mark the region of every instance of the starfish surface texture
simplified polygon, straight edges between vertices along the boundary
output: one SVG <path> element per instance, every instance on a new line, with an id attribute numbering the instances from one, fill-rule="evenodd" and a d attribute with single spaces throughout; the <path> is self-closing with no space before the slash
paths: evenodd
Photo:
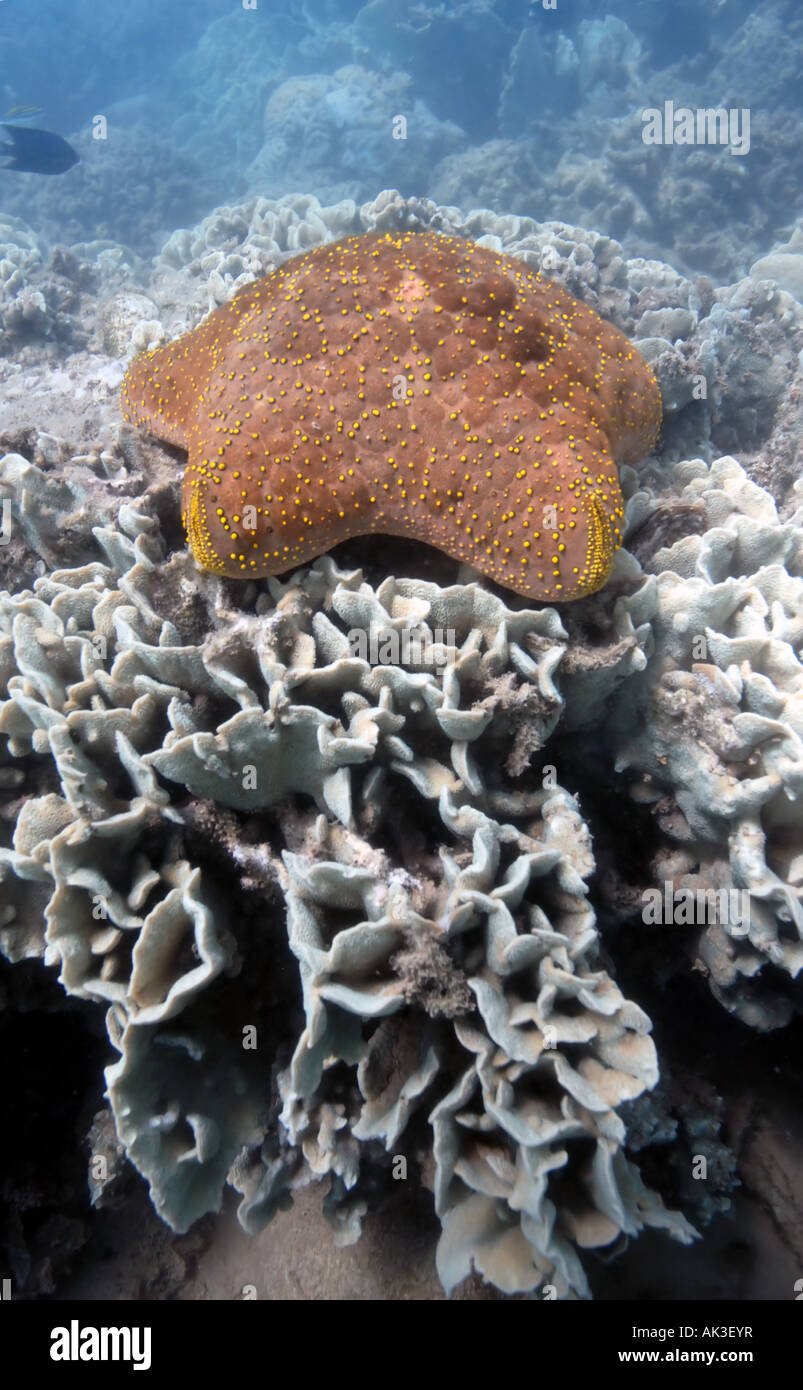
<path id="1" fill-rule="evenodd" d="M 122 386 L 124 418 L 189 452 L 181 502 L 184 522 L 196 564 L 217 574 L 246 578 L 282 573 L 359 534 L 413 535 L 530 599 L 566 601 L 602 588 L 621 540 L 622 498 L 615 464 L 639 460 L 653 447 L 661 422 L 660 394 L 652 372 L 629 341 L 593 311 L 519 260 L 455 237 L 406 232 L 364 235 L 321 246 L 249 285 L 187 335 L 135 359 Z"/>

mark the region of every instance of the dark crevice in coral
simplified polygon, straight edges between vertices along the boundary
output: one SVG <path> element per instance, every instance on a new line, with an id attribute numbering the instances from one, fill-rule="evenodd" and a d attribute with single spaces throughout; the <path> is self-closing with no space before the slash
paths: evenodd
<path id="1" fill-rule="evenodd" d="M 17 453 L 29 462 L 33 462 L 36 451 L 39 432 L 34 426 L 29 428 L 20 428 L 4 431 L 0 430 L 0 452 Z"/>
<path id="2" fill-rule="evenodd" d="M 168 557 L 177 552 L 184 552 L 187 544 L 186 533 L 181 519 L 180 488 L 166 483 L 161 486 L 151 488 L 149 492 L 150 510 L 158 522 L 161 536 L 165 546 L 165 552 Z M 164 616 L 170 617 L 169 606 Z"/>
<path id="3" fill-rule="evenodd" d="M 640 889 L 651 880 L 650 862 L 661 842 L 650 808 L 635 802 L 629 794 L 629 777 L 614 770 L 613 749 L 602 740 L 598 733 L 576 733 L 571 735 L 558 734 L 550 741 L 541 761 L 542 767 L 554 765 L 558 782 L 576 797 L 582 814 L 590 828 L 596 861 L 596 872 L 590 881 L 592 900 L 597 901 L 595 887 L 605 870 L 613 869 L 619 879 Z M 540 778 L 540 766 L 533 769 L 534 780 Z M 604 920 L 604 905 L 599 908 Z"/>
<path id="4" fill-rule="evenodd" d="M 63 795 L 63 788 L 54 762 L 49 756 L 32 752 L 16 757 L 8 755 L 8 762 L 2 766 L 22 774 L 19 785 L 0 795 L 0 821 L 4 821 L 10 827 L 9 838 L 5 843 L 10 844 L 17 818 L 26 799 L 50 794 Z M 8 832 L 2 831 L 0 839 Z"/>
<path id="5" fill-rule="evenodd" d="M 176 577 L 168 564 L 156 568 L 149 580 L 149 599 L 158 615 L 171 622 L 177 628 L 181 643 L 190 646 L 199 645 L 207 634 L 209 627 L 207 608 L 203 598 L 196 588 L 185 592 L 180 587 L 177 592 Z"/>
<path id="6" fill-rule="evenodd" d="M 410 578 L 446 585 L 456 583 L 458 568 L 456 563 L 426 544 L 409 538 L 389 535 L 375 535 L 353 538 L 338 545 L 330 552 L 335 563 L 344 570 L 362 569 L 364 580 L 376 588 L 390 573 L 397 578 Z"/>
<path id="7" fill-rule="evenodd" d="M 654 880 L 650 861 L 663 843 L 652 808 L 630 800 L 626 776 L 614 772 L 610 757 L 600 740 L 593 735 L 552 740 L 548 757 L 558 768 L 561 783 L 576 794 L 593 838 L 597 868 L 590 881 L 591 898 L 597 910 L 602 942 L 602 962 L 610 961 L 618 986 L 648 1014 L 661 1067 L 659 1089 L 619 1109 L 631 1137 L 640 1129 L 635 1119 L 652 1105 L 658 1124 L 666 1130 L 630 1154 L 648 1185 L 662 1195 L 667 1205 L 684 1211 L 699 1230 L 728 1211 L 738 1179 L 732 1150 L 744 1093 L 762 1094 L 770 1077 L 779 1097 L 776 1113 L 795 1109 L 803 1080 L 803 1019 L 799 1016 L 786 1028 L 762 1034 L 728 1013 L 710 991 L 705 967 L 689 968 L 698 928 L 675 925 L 646 926 L 640 916 L 641 891 Z M 627 1266 L 617 1275 L 606 1273 L 593 1260 L 587 1269 L 595 1296 L 625 1297 L 618 1281 L 628 1282 Z M 762 981 L 770 995 L 794 1000 L 794 984 L 768 962 L 762 969 Z M 658 1236 L 642 1238 L 632 1264 L 636 1270 Z M 692 1164 L 704 1155 L 708 1162 L 706 1181 L 695 1181 Z M 638 1297 L 652 1296 L 640 1289 Z"/>
<path id="8" fill-rule="evenodd" d="M 704 534 L 707 524 L 705 509 L 702 503 L 689 504 L 670 499 L 657 505 L 637 531 L 628 537 L 627 546 L 642 565 L 661 548 L 670 546 L 680 539 L 692 534 Z"/>
<path id="9" fill-rule="evenodd" d="M 66 996 L 52 973 L 43 970 L 39 961 L 23 962 L 12 967 L 0 957 L 0 1050 L 6 1061 L 0 1072 L 0 1111 L 5 1119 L 0 1127 L 0 1260 L 4 1274 L 12 1278 L 12 1297 L 34 1298 L 53 1293 L 87 1240 L 92 1215 L 86 1173 L 87 1156 L 83 1139 L 103 1098 L 103 1065 L 114 1059 L 97 1007 Z"/>
<path id="10" fill-rule="evenodd" d="M 411 873 L 419 872 L 431 862 L 437 862 L 437 846 L 450 843 L 451 838 L 438 813 L 436 802 L 425 801 L 404 774 L 388 770 L 388 776 L 392 790 L 386 805 L 382 807 L 381 821 L 372 817 L 371 845 L 387 856 L 393 863 L 399 863 Z M 363 784 L 366 774 L 358 772 L 353 781 L 353 798 L 355 807 L 359 808 L 364 802 Z"/>

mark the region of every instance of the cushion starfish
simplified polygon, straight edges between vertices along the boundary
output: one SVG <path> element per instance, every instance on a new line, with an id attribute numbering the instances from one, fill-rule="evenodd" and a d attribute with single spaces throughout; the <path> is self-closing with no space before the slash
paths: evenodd
<path id="1" fill-rule="evenodd" d="M 413 535 L 530 599 L 568 600 L 592 593 L 607 581 L 624 511 L 615 462 L 633 462 L 651 450 L 661 422 L 660 396 L 654 376 L 628 339 L 580 302 L 521 262 L 460 238 L 404 231 L 351 237 L 289 260 L 267 277 L 249 285 L 186 336 L 135 359 L 121 388 L 124 418 L 189 451 L 182 496 L 183 519 L 196 564 L 217 574 L 243 578 L 279 574 L 363 533 Z"/>

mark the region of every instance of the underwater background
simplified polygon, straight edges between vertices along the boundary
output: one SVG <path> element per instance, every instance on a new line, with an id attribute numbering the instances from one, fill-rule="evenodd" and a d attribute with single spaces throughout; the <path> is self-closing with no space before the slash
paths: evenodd
<path id="1" fill-rule="evenodd" d="M 787 1299 L 803 1262 L 800 974 L 803 960 L 803 498 L 800 485 L 803 366 L 803 10 L 796 0 L 464 0 L 287 0 L 2 0 L 0 17 L 0 135 L 23 166 L 0 168 L 0 490 L 10 506 L 0 560 L 0 1040 L 22 1065 L 4 1075 L 0 1246 L 20 1297 L 232 1298 L 253 1284 L 265 1298 L 537 1297 Z M 622 469 L 626 537 L 608 588 L 575 604 L 537 611 L 506 591 L 473 590 L 469 573 L 410 541 L 357 542 L 291 579 L 243 586 L 198 574 L 186 552 L 177 499 L 184 456 L 124 424 L 118 394 L 131 359 L 180 335 L 291 256 L 354 233 L 414 230 L 469 237 L 552 278 L 633 340 L 662 389 L 664 430 L 648 461 Z M 467 646 L 461 688 L 402 660 L 389 695 L 369 673 L 347 675 L 346 631 L 381 623 L 452 625 Z M 752 924 L 647 920 L 643 894 L 734 890 L 751 895 Z M 255 765 L 270 785 L 252 805 L 231 792 L 232 759 Z M 67 141 L 78 161 L 53 174 L 39 130 Z M 239 1040 L 252 1025 L 262 1040 L 252 1057 Z M 566 1003 L 554 1032 L 552 991 Z"/>
<path id="2" fill-rule="evenodd" d="M 553 9 L 536 2 L 426 4 L 378 0 L 363 6 L 328 2 L 241 5 L 231 0 L 140 0 L 124 8 L 50 0 L 5 0 L 0 23 L 3 110 L 30 103 L 44 108 L 36 123 L 72 139 L 82 164 L 54 188 L 34 178 L 4 181 L 3 208 L 27 217 L 39 232 L 68 243 L 110 238 L 143 255 L 154 254 L 173 230 L 199 220 L 220 203 L 242 203 L 251 192 L 274 198 L 301 189 L 328 203 L 347 197 L 361 203 L 387 187 L 461 208 L 484 207 L 597 228 L 621 240 L 628 253 L 667 258 L 684 272 L 736 277 L 783 235 L 800 212 L 800 53 L 802 17 L 795 0 L 755 5 L 743 0 L 599 4 L 594 0 L 562 0 Z M 737 157 L 724 147 L 664 148 L 658 158 L 641 143 L 641 112 L 670 99 L 678 106 L 750 109 L 750 151 Z M 93 139 L 93 120 L 101 114 L 109 125 L 104 139 Z M 394 138 L 393 116 L 406 118 L 406 138 Z"/>

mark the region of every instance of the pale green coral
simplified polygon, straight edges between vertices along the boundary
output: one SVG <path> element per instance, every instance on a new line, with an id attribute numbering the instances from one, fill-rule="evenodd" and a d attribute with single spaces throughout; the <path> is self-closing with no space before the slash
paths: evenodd
<path id="1" fill-rule="evenodd" d="M 710 972 L 711 987 L 725 1006 L 751 1024 L 766 1028 L 787 1022 L 796 1006 L 789 991 L 759 977 L 766 964 L 795 980 L 803 966 L 803 822 L 798 804 L 803 787 L 803 671 L 798 654 L 803 635 L 803 533 L 798 516 L 782 524 L 769 494 L 751 482 L 735 459 L 722 457 L 709 467 L 701 461 L 676 464 L 670 479 L 680 503 L 701 510 L 705 529 L 657 552 L 647 566 L 653 572 L 634 593 L 617 601 L 635 624 L 650 624 L 656 651 L 647 669 L 626 687 L 612 714 L 611 727 L 619 768 L 641 774 L 640 797 L 655 802 L 662 829 L 677 848 L 658 855 L 655 876 L 679 887 L 708 890 L 730 886 L 750 893 L 750 923 L 745 935 L 739 922 L 714 922 L 699 933 L 695 948 Z M 636 491 L 627 506 L 631 528 L 650 506 L 646 493 Z M 675 804 L 670 812 L 660 802 L 667 791 Z"/>
<path id="2" fill-rule="evenodd" d="M 659 1074 L 647 1016 L 625 998 L 598 962 L 598 938 L 584 880 L 594 867 L 589 837 L 571 797 L 559 789 L 541 799 L 540 812 L 524 830 L 491 819 L 474 808 L 457 811 L 446 792 L 440 796 L 440 816 L 459 838 L 456 854 L 442 851 L 443 877 L 436 885 L 425 920 L 415 912 L 409 890 L 386 870 L 382 877 L 330 859 L 309 866 L 285 855 L 290 939 L 304 979 L 306 1027 L 281 1086 L 285 1104 L 282 1120 L 295 1143 L 316 1142 L 316 1172 L 332 1172 L 342 1181 L 344 1202 L 360 1176 L 348 1137 L 381 1139 L 389 1153 L 404 1152 L 403 1127 L 413 1109 L 433 1100 L 442 1060 L 459 1078 L 432 1110 L 435 1202 L 445 1228 L 437 1259 L 444 1286 L 451 1290 L 474 1266 L 506 1292 L 532 1291 L 547 1282 L 563 1297 L 589 1293 L 576 1248 L 604 1246 L 647 1225 L 666 1226 L 677 1239 L 690 1240 L 694 1230 L 644 1187 L 623 1151 L 626 1135 L 616 1107 L 655 1085 Z M 406 1002 L 391 963 L 402 938 L 412 930 L 433 944 L 450 943 L 451 968 L 465 979 L 477 1005 L 443 1000 L 454 1023 L 424 1029 L 409 1013 L 393 1024 Z M 339 1133 L 320 1143 L 320 1096 L 326 1093 L 326 1072 L 345 1061 L 356 1065 L 363 1104 L 350 1115 L 341 1108 Z M 558 1202 L 549 1185 L 572 1174 L 576 1193 Z M 327 948 L 332 908 L 350 915 Z M 373 1018 L 389 1019 L 366 1039 L 360 1021 Z M 359 1211 L 351 1223 L 356 1237 Z"/>
<path id="3" fill-rule="evenodd" d="M 676 469 L 687 500 L 705 506 L 708 530 L 658 553 L 651 577 L 623 554 L 608 646 L 569 658 L 566 632 L 554 610 L 515 610 L 481 587 L 388 578 L 375 589 L 328 558 L 255 596 L 255 610 L 232 609 L 218 580 L 199 581 L 183 553 L 166 562 L 151 518 L 124 505 L 119 526 L 94 528 L 104 559 L 41 576 L 30 591 L 0 597 L 6 787 L 21 781 L 14 760 L 42 769 L 0 856 L 4 897 L 2 948 L 13 958 L 43 952 L 70 993 L 109 1004 L 108 1033 L 122 1057 L 106 1074 L 118 1136 L 149 1183 L 158 1212 L 179 1230 L 218 1203 L 226 1179 L 241 1192 L 240 1221 L 257 1231 L 298 1183 L 328 1174 L 327 1213 L 341 1243 L 356 1239 L 377 1175 L 401 1153 L 431 1182 L 444 1231 L 437 1262 L 449 1289 L 475 1267 L 508 1292 L 554 1285 L 561 1297 L 589 1293 L 577 1252 L 657 1224 L 686 1241 L 694 1231 L 645 1187 L 626 1152 L 627 1130 L 617 1110 L 654 1087 L 659 1074 L 648 1019 L 603 970 L 587 881 L 595 866 L 590 838 L 573 799 L 552 780 L 538 786 L 518 776 L 559 725 L 585 729 L 607 704 L 619 764 L 672 789 L 679 819 L 661 812 L 673 849 L 655 866 L 683 883 L 735 881 L 751 890 L 751 935 L 723 953 L 720 926 L 709 927 L 699 948 L 722 1000 L 762 1027 L 784 1018 L 770 991 L 747 992 L 764 959 L 797 973 L 799 894 L 792 865 L 765 850 L 768 834 L 793 847 L 798 784 L 800 587 L 796 521 L 779 527 L 767 498 L 730 460 Z M 305 1021 L 290 1065 L 276 1077 L 282 1114 L 269 1123 L 270 1058 L 247 1059 L 238 1029 L 215 1021 L 244 967 L 236 927 L 205 869 L 186 854 L 194 806 L 215 803 L 246 815 L 273 807 L 285 852 L 227 840 L 233 863 L 282 890 L 290 948 L 298 964 Z M 413 658 L 390 665 L 354 655 L 354 634 L 414 635 Z M 634 494 L 629 519 L 650 515 L 649 494 Z M 734 777 L 722 759 L 750 761 L 748 776 Z M 708 661 L 695 663 L 694 637 L 704 635 Z M 421 1147 L 421 1126 L 432 1126 L 431 1158 Z"/>
<path id="4" fill-rule="evenodd" d="M 772 500 L 732 458 L 623 471 L 629 541 L 603 594 L 565 611 L 523 609 L 478 585 L 380 577 L 371 582 L 327 558 L 281 582 L 231 588 L 196 571 L 182 550 L 166 559 L 161 531 L 176 468 L 121 430 L 117 446 L 73 459 L 54 436 L 39 434 L 33 461 L 15 453 L 0 461 L 15 520 L 0 603 L 0 783 L 17 827 L 0 851 L 0 946 L 11 959 L 43 955 L 72 995 L 107 1006 L 107 1031 L 120 1056 L 106 1076 L 116 1131 L 163 1218 L 179 1231 L 219 1204 L 226 1181 L 239 1192 L 243 1228 L 256 1232 L 310 1179 L 327 1177 L 326 1213 L 341 1244 L 352 1241 L 399 1159 L 431 1190 L 443 1227 L 437 1263 L 447 1289 L 476 1269 L 504 1291 L 587 1296 L 582 1250 L 612 1249 L 647 1225 L 688 1241 L 692 1227 L 645 1187 L 633 1157 L 644 1148 L 636 1111 L 653 1105 L 657 1135 L 672 1130 L 654 1090 L 659 1071 L 647 1016 L 614 982 L 587 887 L 595 870 L 587 803 L 569 796 L 573 742 L 614 766 L 657 831 L 652 862 L 638 865 L 652 884 L 749 891 L 750 933 L 726 922 L 684 929 L 684 944 L 726 1008 L 761 1029 L 789 1021 L 803 954 L 801 642 L 801 511 L 780 521 Z M 172 236 L 158 265 L 160 277 L 185 276 L 167 315 L 172 333 L 299 248 L 369 228 L 428 227 L 474 237 L 546 271 L 632 334 L 692 334 L 698 352 L 658 357 L 666 408 L 694 438 L 695 404 L 682 411 L 699 376 L 718 400 L 739 339 L 735 317 L 766 300 L 765 326 L 790 319 L 784 304 L 745 282 L 705 314 L 693 285 L 657 262 L 626 261 L 618 242 L 562 225 L 450 208 L 388 192 L 361 208 L 298 197 L 219 210 L 197 229 Z M 116 330 L 149 306 L 119 287 L 102 322 Z M 353 635 L 382 632 L 389 656 L 365 655 Z M 625 883 L 620 917 L 638 914 Z M 595 902 L 605 900 L 607 866 L 595 881 Z M 739 381 L 755 364 L 743 341 Z"/>
<path id="5" fill-rule="evenodd" d="M 51 786 L 25 802 L 12 845 L 0 855 L 7 895 L 5 945 L 15 954 L 43 950 L 70 993 L 109 1003 L 108 1028 L 122 1059 L 106 1073 L 118 1137 L 149 1183 L 157 1210 L 179 1230 L 218 1203 L 227 1172 L 244 1195 L 240 1220 L 255 1230 L 306 1172 L 333 1178 L 327 1209 L 341 1241 L 357 1238 L 372 1169 L 371 1144 L 396 1152 L 412 1122 L 433 1112 L 436 1204 L 446 1225 L 441 1270 L 450 1287 L 473 1260 L 506 1288 L 529 1290 L 553 1281 L 563 1297 L 588 1293 L 574 1245 L 603 1244 L 656 1220 L 687 1240 L 691 1229 L 653 1197 L 646 1203 L 622 1149 L 626 1135 L 616 1107 L 656 1084 L 657 1065 L 646 1016 L 624 998 L 597 960 L 598 940 L 585 882 L 594 865 L 589 836 L 572 799 L 562 789 L 517 786 L 517 772 L 554 731 L 564 705 L 556 680 L 567 637 L 553 610 L 513 610 L 481 587 L 389 579 L 375 589 L 326 558 L 258 598 L 256 613 L 228 609 L 220 582 L 204 581 L 205 618 L 192 609 L 198 586 L 184 554 L 165 564 L 149 517 L 124 506 L 119 527 L 94 529 L 106 560 L 49 574 L 0 604 L 5 692 L 0 718 L 11 758 L 38 758 Z M 288 845 L 280 863 L 262 846 L 264 881 L 279 877 L 302 986 L 305 1023 L 290 1066 L 278 1079 L 283 1103 L 279 1144 L 266 1133 L 270 1061 L 260 1059 L 261 1087 L 236 1031 L 211 1021 L 242 965 L 236 931 L 204 870 L 185 855 L 193 797 L 249 812 L 285 804 L 291 794 L 313 808 L 277 822 Z M 416 637 L 411 662 L 384 665 L 350 654 L 354 632 Z M 31 941 L 31 919 L 17 920 L 16 881 L 33 881 L 44 903 L 44 936 Z M 402 842 L 427 815 L 442 853 L 410 857 Z M 573 1171 L 581 1199 L 576 1209 L 550 1199 L 549 1172 Z M 516 1257 L 505 1271 L 485 1248 L 511 1241 Z M 353 1068 L 346 1094 L 331 1091 L 331 1073 Z M 584 1177 L 589 1143 L 606 1175 Z M 448 1077 L 465 1101 L 453 1112 L 443 1088 Z M 504 1175 L 517 1169 L 529 1174 L 524 1195 Z M 488 1227 L 491 1190 L 500 1212 L 496 1235 Z M 262 1161 L 245 1159 L 264 1138 Z M 474 1235 L 476 1200 L 484 1215 Z"/>

